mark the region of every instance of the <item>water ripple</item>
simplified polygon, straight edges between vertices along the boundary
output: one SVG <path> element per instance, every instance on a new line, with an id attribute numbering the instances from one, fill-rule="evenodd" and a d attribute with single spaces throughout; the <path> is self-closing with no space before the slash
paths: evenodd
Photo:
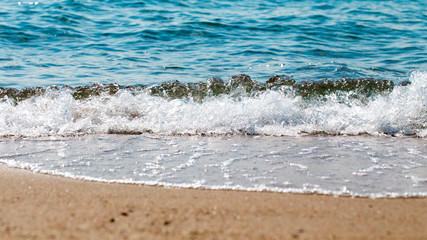
<path id="1" fill-rule="evenodd" d="M 277 74 L 293 75 L 298 79 L 313 81 L 328 78 L 354 77 L 388 79 L 398 82 L 406 80 L 406 73 L 413 69 L 425 70 L 427 66 L 426 54 L 427 28 L 426 5 L 424 1 L 406 1 L 379 2 L 369 1 L 341 2 L 337 1 L 315 2 L 309 0 L 280 2 L 274 1 L 207 1 L 194 3 L 175 1 L 162 2 L 129 0 L 123 1 L 112 0 L 106 1 L 95 0 L 86 2 L 68 1 L 42 1 L 35 2 L 7 2 L 0 11 L 0 59 L 14 59 L 0 62 L 0 87 L 26 87 L 55 85 L 87 85 L 95 82 L 106 83 L 116 82 L 126 85 L 156 83 L 177 80 L 184 82 L 198 82 L 213 76 L 224 78 L 240 73 L 262 78 Z"/>

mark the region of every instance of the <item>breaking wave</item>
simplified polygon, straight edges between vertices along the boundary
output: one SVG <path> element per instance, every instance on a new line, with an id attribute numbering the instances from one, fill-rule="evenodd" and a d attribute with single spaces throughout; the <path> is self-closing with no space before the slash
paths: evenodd
<path id="1" fill-rule="evenodd" d="M 62 86 L 28 88 L 20 90 L 0 88 L 0 137 L 33 137 L 57 135 L 62 136 L 92 134 L 137 134 L 147 132 L 166 135 L 220 135 L 224 134 L 253 135 L 294 136 L 313 134 L 342 135 L 361 135 L 359 134 L 427 137 L 427 72 L 414 71 L 409 74 L 409 81 L 396 85 L 392 81 L 369 79 L 353 79 L 327 80 L 316 82 L 298 82 L 290 77 L 274 76 L 264 83 L 253 81 L 248 75 L 236 75 L 226 82 L 219 78 L 212 78 L 205 82 L 193 83 L 169 82 L 157 85 L 145 86 L 122 86 L 115 84 L 74 87 Z"/>

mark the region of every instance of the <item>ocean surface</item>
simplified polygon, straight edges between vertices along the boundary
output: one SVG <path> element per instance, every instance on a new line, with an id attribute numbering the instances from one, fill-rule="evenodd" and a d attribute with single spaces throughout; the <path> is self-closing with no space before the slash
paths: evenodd
<path id="1" fill-rule="evenodd" d="M 89 0 L 8 1 L 0 5 L 0 163 L 34 171 L 90 180 L 198 188 L 311 193 L 376 197 L 427 196 L 427 1 L 186 1 Z"/>

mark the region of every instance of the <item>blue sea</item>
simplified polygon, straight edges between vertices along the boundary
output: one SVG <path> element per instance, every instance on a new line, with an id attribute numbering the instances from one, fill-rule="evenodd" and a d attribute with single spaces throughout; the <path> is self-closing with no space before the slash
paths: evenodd
<path id="1" fill-rule="evenodd" d="M 273 1 L 190 1 L 88 0 L 41 0 L 37 1 L 8 1 L 0 5 L 0 162 L 12 167 L 24 168 L 32 171 L 88 180 L 196 188 L 309 193 L 375 197 L 396 197 L 427 196 L 427 1 Z"/>

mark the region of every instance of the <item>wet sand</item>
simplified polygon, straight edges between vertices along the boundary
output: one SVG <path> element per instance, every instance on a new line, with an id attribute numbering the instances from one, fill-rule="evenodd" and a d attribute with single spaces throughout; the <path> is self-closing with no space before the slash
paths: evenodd
<path id="1" fill-rule="evenodd" d="M 76 180 L 41 174 L 35 174 L 28 171 L 8 168 L 0 164 L 0 239 L 230 239 L 427 239 L 427 198 L 370 199 L 307 194 L 290 194 L 263 192 L 225 191 L 167 188 L 139 185 L 102 183 Z"/>

